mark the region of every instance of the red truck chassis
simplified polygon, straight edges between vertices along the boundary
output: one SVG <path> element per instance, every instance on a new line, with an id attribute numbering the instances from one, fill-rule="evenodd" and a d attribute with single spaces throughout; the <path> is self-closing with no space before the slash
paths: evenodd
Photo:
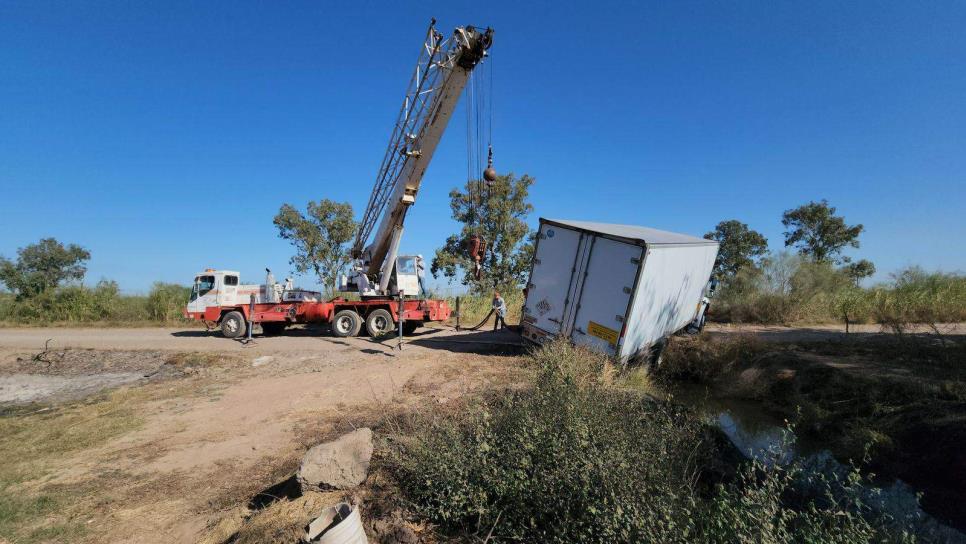
<path id="1" fill-rule="evenodd" d="M 426 322 L 444 321 L 450 317 L 451 310 L 446 300 L 428 299 L 404 299 L 401 313 L 399 299 L 382 298 L 362 300 L 335 299 L 323 302 L 254 303 L 254 313 L 250 313 L 250 305 L 218 306 L 208 306 L 204 312 L 185 312 L 185 317 L 219 325 L 226 336 L 233 338 L 243 335 L 248 321 L 261 325 L 266 334 L 280 333 L 286 326 L 293 324 L 322 323 L 331 325 L 333 334 L 337 336 L 353 336 L 366 329 L 369 333 L 381 334 L 397 327 L 402 313 L 404 332 L 409 333 Z"/>

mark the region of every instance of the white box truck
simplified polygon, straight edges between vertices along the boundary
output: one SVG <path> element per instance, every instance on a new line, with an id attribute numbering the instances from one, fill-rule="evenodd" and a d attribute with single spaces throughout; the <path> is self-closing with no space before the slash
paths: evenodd
<path id="1" fill-rule="evenodd" d="M 547 219 L 541 218 L 523 310 L 522 334 L 528 340 L 541 344 L 555 337 L 567 337 L 576 344 L 588 346 L 626 361 L 642 354 L 659 352 L 669 336 L 697 321 L 701 322 L 707 302 L 705 296 L 718 250 L 718 242 L 645 227 L 591 222 Z"/>

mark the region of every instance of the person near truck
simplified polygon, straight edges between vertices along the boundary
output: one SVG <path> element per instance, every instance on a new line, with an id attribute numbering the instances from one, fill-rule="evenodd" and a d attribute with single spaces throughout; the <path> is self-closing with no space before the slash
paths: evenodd
<path id="1" fill-rule="evenodd" d="M 507 308 L 504 300 L 498 291 L 494 291 L 494 294 L 492 302 L 492 308 L 495 314 L 494 331 L 500 328 L 505 328 L 506 326 L 505 320 Z"/>

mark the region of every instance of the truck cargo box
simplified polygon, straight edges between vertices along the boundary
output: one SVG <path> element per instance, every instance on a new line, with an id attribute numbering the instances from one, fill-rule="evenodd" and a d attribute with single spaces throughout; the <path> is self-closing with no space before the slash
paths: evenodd
<path id="1" fill-rule="evenodd" d="M 522 334 L 529 340 L 542 344 L 554 337 L 563 337 L 625 360 L 635 356 L 690 324 L 698 311 L 717 256 L 718 242 L 645 227 L 578 221 L 541 219 L 523 310 Z"/>

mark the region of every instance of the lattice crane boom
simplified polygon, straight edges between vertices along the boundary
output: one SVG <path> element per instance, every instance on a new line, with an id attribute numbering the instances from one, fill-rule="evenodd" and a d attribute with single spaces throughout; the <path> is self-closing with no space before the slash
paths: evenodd
<path id="1" fill-rule="evenodd" d="M 469 26 L 456 28 L 448 39 L 437 31 L 434 19 L 428 30 L 380 168 L 353 246 L 355 285 L 363 294 L 376 295 L 386 294 L 399 245 L 406 213 L 415 200 L 423 177 L 472 71 L 486 55 L 492 41 L 493 29 L 482 30 Z M 374 230 L 376 236 L 366 245 Z M 375 279 L 375 283 L 370 283 L 369 278 Z"/>

